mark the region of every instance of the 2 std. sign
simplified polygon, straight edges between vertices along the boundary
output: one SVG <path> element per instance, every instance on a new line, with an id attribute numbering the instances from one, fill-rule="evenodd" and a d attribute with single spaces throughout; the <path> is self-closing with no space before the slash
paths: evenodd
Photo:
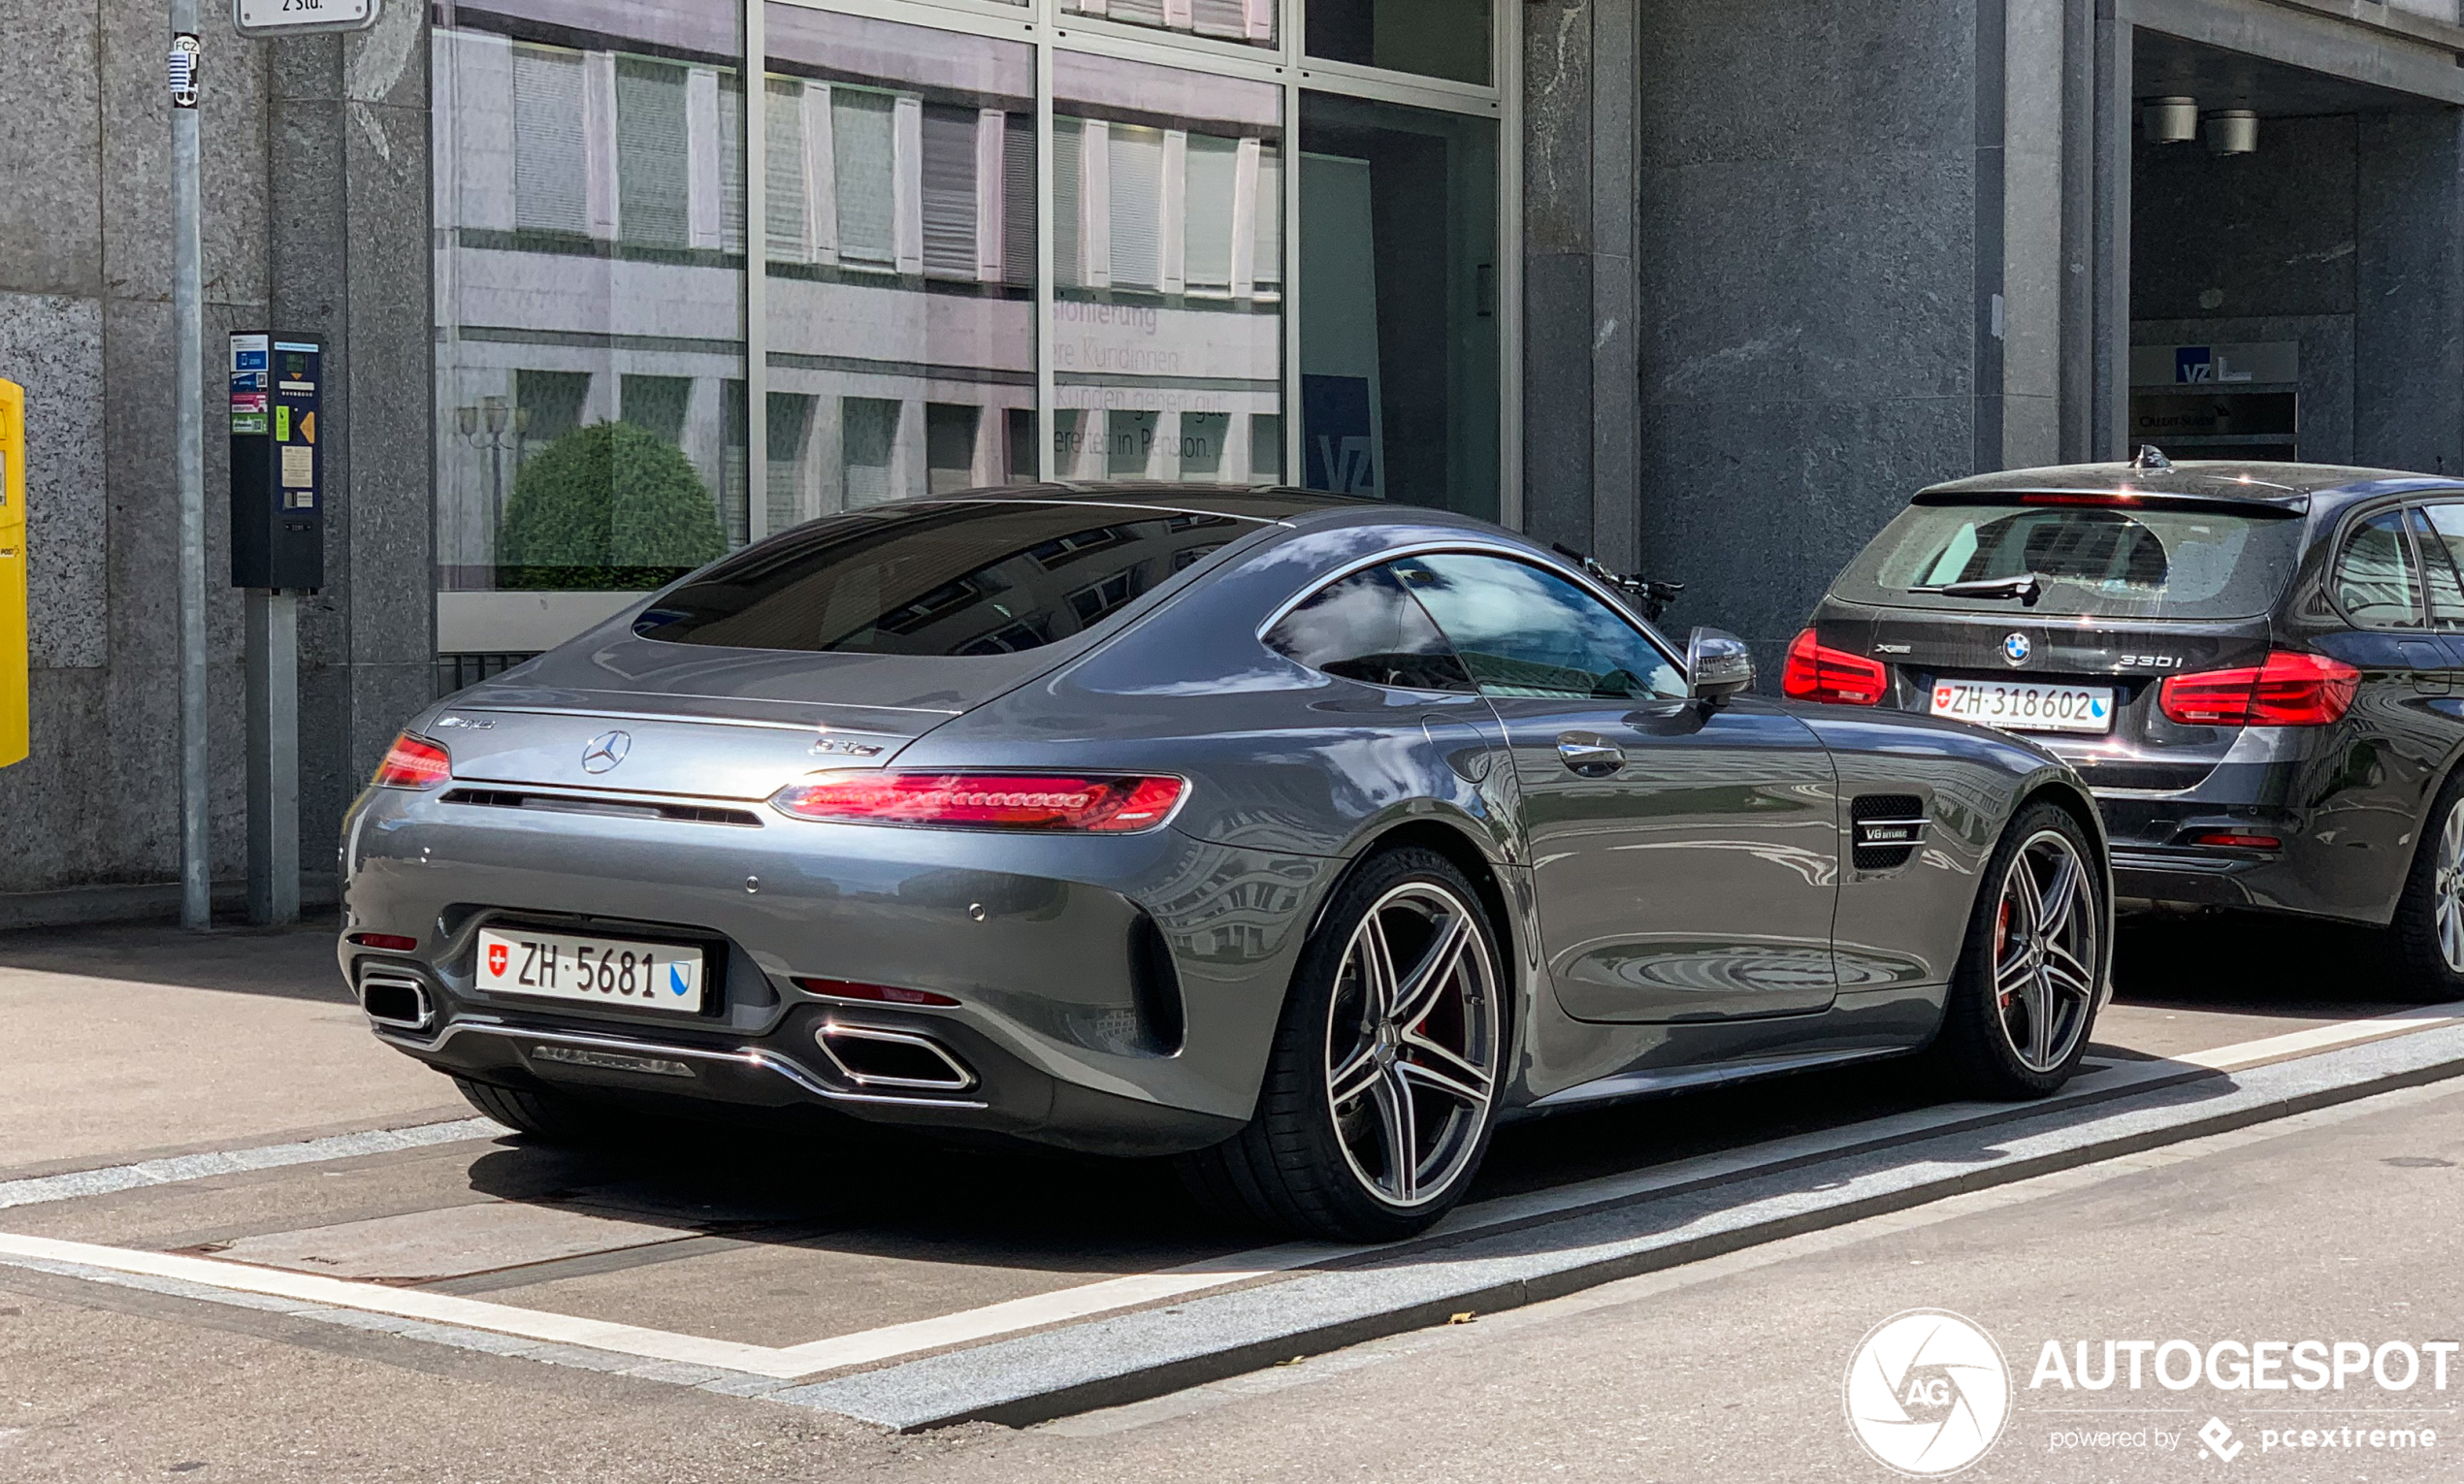
<path id="1" fill-rule="evenodd" d="M 242 36 L 255 38 L 364 29 L 376 21 L 380 0 L 233 0 L 233 23 Z"/>

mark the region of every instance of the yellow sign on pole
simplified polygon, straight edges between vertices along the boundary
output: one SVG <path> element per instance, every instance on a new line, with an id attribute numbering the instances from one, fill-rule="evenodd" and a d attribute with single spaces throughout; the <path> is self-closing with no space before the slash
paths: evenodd
<path id="1" fill-rule="evenodd" d="M 29 728 L 24 403 L 22 387 L 0 379 L 0 768 L 25 759 L 29 750 Z"/>

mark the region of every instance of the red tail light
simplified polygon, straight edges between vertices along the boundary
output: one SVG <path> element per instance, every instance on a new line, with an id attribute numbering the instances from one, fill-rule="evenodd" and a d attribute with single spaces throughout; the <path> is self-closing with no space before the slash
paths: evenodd
<path id="1" fill-rule="evenodd" d="M 360 932 L 350 935 L 350 940 L 353 944 L 382 951 L 409 952 L 417 948 L 416 937 L 373 932 Z"/>
<path id="2" fill-rule="evenodd" d="M 793 785 L 772 796 L 773 806 L 790 815 L 810 820 L 894 824 L 1079 832 L 1132 832 L 1156 827 L 1171 814 L 1186 786 L 1179 777 L 893 772 L 850 774 Z"/>
<path id="3" fill-rule="evenodd" d="M 373 786 L 425 790 L 446 782 L 450 776 L 450 756 L 444 748 L 404 732 L 393 743 L 376 770 L 373 780 Z"/>
<path id="4" fill-rule="evenodd" d="M 794 982 L 806 990 L 830 997 L 885 1003 L 938 1007 L 955 1007 L 960 1003 L 957 999 L 932 991 L 832 979 L 799 977 Z"/>
<path id="5" fill-rule="evenodd" d="M 2212 830 L 2194 836 L 2191 843 L 2198 845 L 2258 850 L 2276 850 L 2281 848 L 2281 840 L 2275 836 L 2240 831 L 2216 831 Z"/>
<path id="6" fill-rule="evenodd" d="M 1783 694 L 1791 699 L 1868 706 L 1879 704 L 1886 692 L 1889 680 L 1883 663 L 1819 644 L 1815 629 L 1808 628 L 1798 636 L 1787 653 L 1783 675 Z"/>
<path id="7" fill-rule="evenodd" d="M 2273 651 L 2261 665 L 2168 677 L 2159 688 L 2159 709 L 2166 718 L 2180 725 L 2293 726 L 2329 725 L 2343 718 L 2360 682 L 2357 668 L 2323 656 Z"/>

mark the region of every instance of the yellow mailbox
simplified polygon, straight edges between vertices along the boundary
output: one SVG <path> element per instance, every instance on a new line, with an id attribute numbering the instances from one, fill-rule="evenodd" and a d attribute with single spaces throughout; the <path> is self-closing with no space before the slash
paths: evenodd
<path id="1" fill-rule="evenodd" d="M 25 450 L 22 387 L 0 379 L 0 767 L 23 760 L 29 753 L 29 733 Z"/>

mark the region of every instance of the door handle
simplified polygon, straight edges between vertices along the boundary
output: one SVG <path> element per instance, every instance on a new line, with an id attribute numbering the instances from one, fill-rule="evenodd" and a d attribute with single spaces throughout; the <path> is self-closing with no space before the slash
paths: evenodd
<path id="1" fill-rule="evenodd" d="M 1615 772 L 1625 764 L 1626 757 L 1621 749 L 1593 734 L 1570 732 L 1558 736 L 1558 751 L 1562 760 L 1569 769 L 1586 777 L 1600 777 Z"/>

